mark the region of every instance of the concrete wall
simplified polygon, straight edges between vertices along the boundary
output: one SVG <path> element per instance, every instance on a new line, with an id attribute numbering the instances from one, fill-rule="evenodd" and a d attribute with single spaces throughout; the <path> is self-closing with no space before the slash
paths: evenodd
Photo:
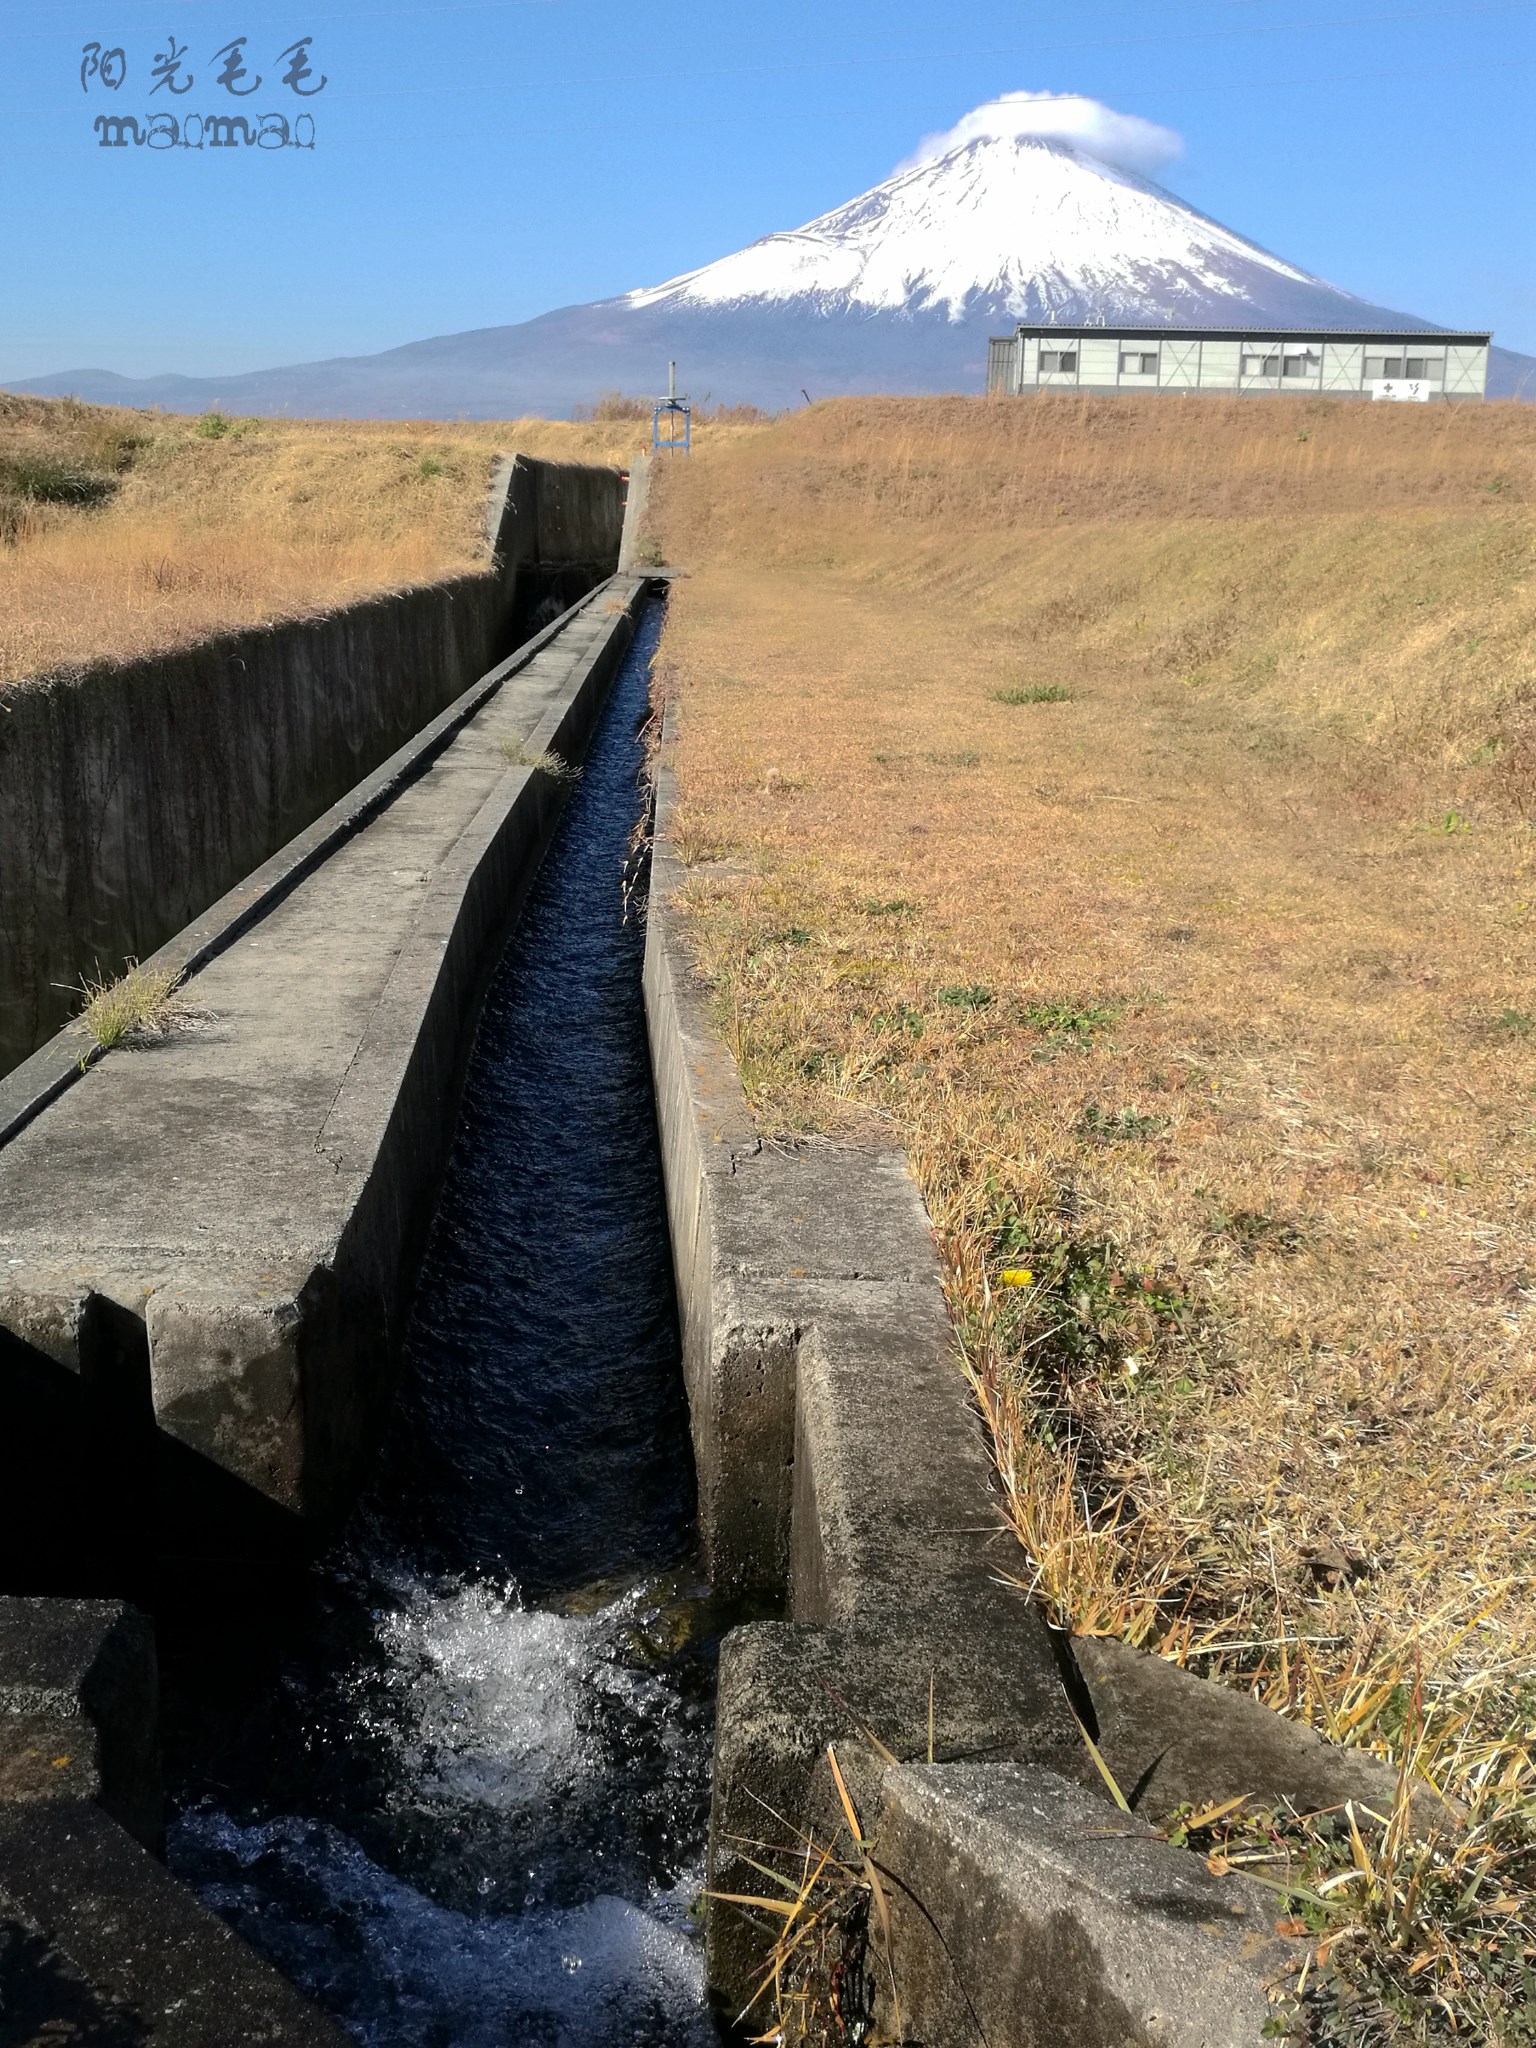
<path id="1" fill-rule="evenodd" d="M 118 972 L 128 957 L 144 958 L 319 815 L 462 692 L 553 605 L 561 610 L 616 566 L 623 506 L 623 481 L 616 470 L 538 463 L 519 457 L 499 464 L 491 508 L 492 564 L 486 571 L 360 602 L 321 617 L 222 634 L 178 651 L 42 679 L 0 691 L 0 1074 L 34 1050 L 76 1009 L 82 976 Z"/>
<path id="2" fill-rule="evenodd" d="M 624 473 L 607 467 L 550 463 L 513 455 L 499 461 L 493 474 L 486 524 L 507 610 L 502 625 L 504 644 L 493 651 L 501 654 L 576 602 L 600 575 L 610 574 L 618 565 L 627 493 Z"/>

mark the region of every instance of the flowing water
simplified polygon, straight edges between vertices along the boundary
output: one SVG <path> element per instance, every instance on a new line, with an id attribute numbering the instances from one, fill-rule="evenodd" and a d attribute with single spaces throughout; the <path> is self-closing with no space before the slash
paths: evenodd
<path id="1" fill-rule="evenodd" d="M 408 1336 L 403 1391 L 377 1481 L 338 1552 L 316 1569 L 271 1680 L 240 1708 L 238 1740 L 185 1745 L 171 1860 L 246 1937 L 375 2048 L 596 2048 L 624 2042 L 691 2048 L 716 2040 L 705 2014 L 694 1906 L 703 1877 L 716 1617 L 691 1563 L 694 1495 L 640 989 L 643 931 L 624 916 L 621 875 L 640 804 L 641 738 L 660 607 L 651 607 L 615 686 L 581 778 L 487 1000 L 452 1158 Z"/>

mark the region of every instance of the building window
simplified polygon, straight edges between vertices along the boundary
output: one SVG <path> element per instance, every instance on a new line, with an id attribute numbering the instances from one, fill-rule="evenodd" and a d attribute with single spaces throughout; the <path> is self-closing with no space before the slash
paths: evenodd
<path id="1" fill-rule="evenodd" d="M 1076 373 L 1078 365 L 1078 353 L 1076 349 L 1042 349 L 1040 356 L 1040 374 Z"/>
<path id="2" fill-rule="evenodd" d="M 1242 376 L 1247 377 L 1266 377 L 1277 378 L 1281 375 L 1282 359 L 1278 353 L 1244 352 L 1242 359 Z"/>
<path id="3" fill-rule="evenodd" d="M 1121 350 L 1120 369 L 1122 375 L 1154 375 L 1158 373 L 1159 358 L 1157 351 Z"/>
<path id="4" fill-rule="evenodd" d="M 1283 378 L 1302 378 L 1315 374 L 1316 358 L 1311 351 L 1296 353 L 1286 353 L 1283 357 L 1282 372 Z"/>

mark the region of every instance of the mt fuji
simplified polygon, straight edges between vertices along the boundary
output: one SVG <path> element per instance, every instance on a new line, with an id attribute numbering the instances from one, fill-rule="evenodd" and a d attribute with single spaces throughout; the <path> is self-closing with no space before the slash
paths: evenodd
<path id="1" fill-rule="evenodd" d="M 444 336 L 373 354 L 221 378 L 123 378 L 103 370 L 74 370 L 13 388 L 111 403 L 313 416 L 408 417 L 558 414 L 607 390 L 651 392 L 675 357 L 694 396 L 780 408 L 809 395 L 982 390 L 988 337 L 1018 321 L 1430 329 L 1432 322 L 1369 303 L 1284 260 L 1209 218 L 1138 170 L 1094 152 L 1094 133 L 965 132 L 965 123 L 938 147 L 844 206 L 662 284 L 511 325 Z M 1516 390 L 1536 362 L 1495 348 L 1489 395 Z"/>

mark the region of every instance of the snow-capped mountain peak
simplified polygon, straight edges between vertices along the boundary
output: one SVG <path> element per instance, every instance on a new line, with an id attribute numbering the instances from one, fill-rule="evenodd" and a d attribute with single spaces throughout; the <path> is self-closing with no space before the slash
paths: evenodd
<path id="1" fill-rule="evenodd" d="M 954 323 L 977 317 L 1110 321 L 1211 317 L 1218 299 L 1230 324 L 1248 303 L 1255 321 L 1301 314 L 1286 302 L 1315 294 L 1337 303 L 1362 303 L 1219 225 L 1147 178 L 1110 165 L 1069 141 L 1031 134 L 973 139 L 899 173 L 852 201 L 792 231 L 773 234 L 732 255 L 616 302 L 626 307 L 719 308 L 811 302 L 820 312 L 940 313 Z"/>

